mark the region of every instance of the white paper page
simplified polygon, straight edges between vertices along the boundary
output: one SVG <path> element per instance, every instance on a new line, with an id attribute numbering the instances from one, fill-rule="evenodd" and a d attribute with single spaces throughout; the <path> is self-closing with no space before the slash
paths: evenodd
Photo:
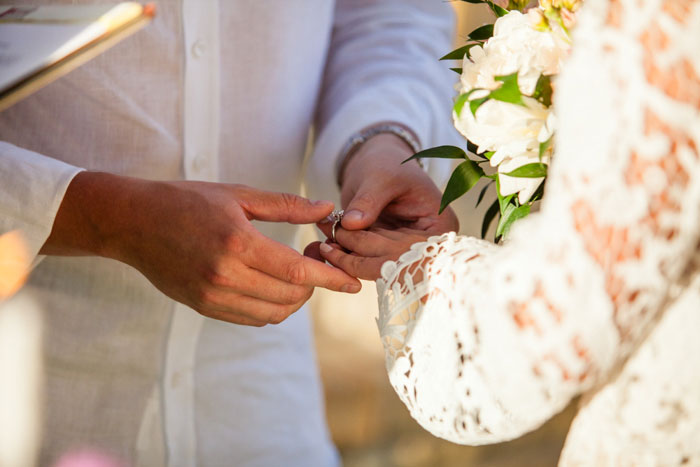
<path id="1" fill-rule="evenodd" d="M 120 24 L 125 20 L 132 19 L 140 14 L 141 6 L 133 2 L 126 2 L 119 4 L 43 6 L 37 7 L 0 7 L 0 90 L 6 89 L 43 68 L 54 63 L 105 34 L 115 23 Z"/>
<path id="2" fill-rule="evenodd" d="M 31 23 L 6 23 L 0 25 L 0 89 L 4 89 L 21 80 L 44 67 L 53 63 L 70 51 L 75 50 L 95 39 L 104 33 L 104 27 L 97 23 L 87 24 L 53 24 Z"/>

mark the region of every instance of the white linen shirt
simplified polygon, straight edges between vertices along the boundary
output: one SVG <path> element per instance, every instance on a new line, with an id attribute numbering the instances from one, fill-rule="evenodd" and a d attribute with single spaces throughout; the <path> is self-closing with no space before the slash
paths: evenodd
<path id="1" fill-rule="evenodd" d="M 449 117 L 453 78 L 437 58 L 449 50 L 453 23 L 450 5 L 436 0 L 294 0 L 285 2 L 240 0 L 163 0 L 157 3 L 157 17 L 147 28 L 63 78 L 0 114 L 0 233 L 20 229 L 38 260 L 27 287 L 45 310 L 46 405 L 41 463 L 45 466 L 70 449 L 82 446 L 98 448 L 134 465 L 335 465 L 338 461 L 326 428 L 307 310 L 300 310 L 281 325 L 255 329 L 206 319 L 161 294 L 135 270 L 119 262 L 95 257 L 38 257 L 69 182 L 81 168 L 156 180 L 188 179 L 241 183 L 262 189 L 299 193 L 303 177 L 302 167 L 309 129 L 315 121 L 318 138 L 308 167 L 311 196 L 337 199 L 334 169 L 339 150 L 354 132 L 377 121 L 397 121 L 412 128 L 425 146 L 454 142 Z M 284 224 L 258 224 L 264 235 L 294 245 L 296 227 Z M 41 3 L 94 3 L 90 0 L 45 0 Z M 0 4 L 29 4 L 33 1 L 0 0 Z"/>

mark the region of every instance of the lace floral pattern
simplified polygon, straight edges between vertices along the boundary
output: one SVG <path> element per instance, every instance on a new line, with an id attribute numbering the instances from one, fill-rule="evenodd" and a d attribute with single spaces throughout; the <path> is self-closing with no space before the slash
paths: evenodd
<path id="1" fill-rule="evenodd" d="M 582 407 L 572 427 L 561 461 L 562 465 L 700 464 L 700 373 L 689 357 L 700 352 L 695 336 L 700 324 L 700 57 L 700 0 L 587 0 L 576 30 L 574 50 L 557 83 L 556 109 L 561 116 L 556 155 L 541 212 L 521 222 L 504 247 L 450 233 L 416 245 L 396 262 L 385 264 L 378 285 L 380 308 L 378 323 L 386 352 L 386 363 L 392 385 L 415 419 L 434 434 L 458 443 L 479 444 L 508 440 L 538 427 L 580 393 L 585 392 Z"/>

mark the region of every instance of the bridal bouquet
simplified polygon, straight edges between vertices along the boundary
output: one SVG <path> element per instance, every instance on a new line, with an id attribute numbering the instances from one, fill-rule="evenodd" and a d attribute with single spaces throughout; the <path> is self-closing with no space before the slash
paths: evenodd
<path id="1" fill-rule="evenodd" d="M 446 55 L 441 59 L 463 59 L 463 68 L 452 68 L 461 75 L 457 88 L 459 92 L 453 107 L 454 126 L 467 140 L 467 151 L 455 146 L 442 146 L 419 152 L 410 159 L 429 157 L 463 159 L 451 176 L 442 199 L 440 213 L 452 202 L 474 187 L 481 178 L 491 179 L 478 196 L 477 207 L 490 187 L 495 186 L 497 198 L 487 211 L 482 224 L 482 238 L 497 215 L 496 242 L 505 237 L 514 222 L 528 215 L 534 202 L 542 197 L 547 171 L 553 152 L 552 138 L 556 127 L 556 117 L 552 109 L 553 81 L 571 47 L 570 31 L 583 0 L 461 0 L 474 4 L 486 4 L 497 16 L 495 23 L 480 27 L 469 34 L 467 44 Z M 493 168 L 487 173 L 481 168 L 484 164 Z"/>

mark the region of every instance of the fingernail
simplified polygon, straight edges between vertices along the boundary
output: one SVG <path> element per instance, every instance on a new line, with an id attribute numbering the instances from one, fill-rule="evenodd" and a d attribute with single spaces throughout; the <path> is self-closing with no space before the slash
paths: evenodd
<path id="1" fill-rule="evenodd" d="M 326 200 L 316 200 L 318 201 L 314 201 L 311 203 L 315 206 L 319 206 L 328 205 L 334 204 L 330 201 Z"/>
<path id="2" fill-rule="evenodd" d="M 321 251 L 325 253 L 329 253 L 333 251 L 333 249 L 329 244 L 325 243 L 321 243 L 319 248 L 320 248 Z"/>
<path id="3" fill-rule="evenodd" d="M 348 293 L 354 293 L 358 292 L 361 288 L 361 286 L 357 284 L 346 284 L 341 287 L 341 292 Z"/>
<path id="4" fill-rule="evenodd" d="M 361 221 L 365 214 L 361 211 L 357 210 L 354 209 L 345 213 L 343 217 L 344 220 L 348 220 L 356 222 Z"/>

